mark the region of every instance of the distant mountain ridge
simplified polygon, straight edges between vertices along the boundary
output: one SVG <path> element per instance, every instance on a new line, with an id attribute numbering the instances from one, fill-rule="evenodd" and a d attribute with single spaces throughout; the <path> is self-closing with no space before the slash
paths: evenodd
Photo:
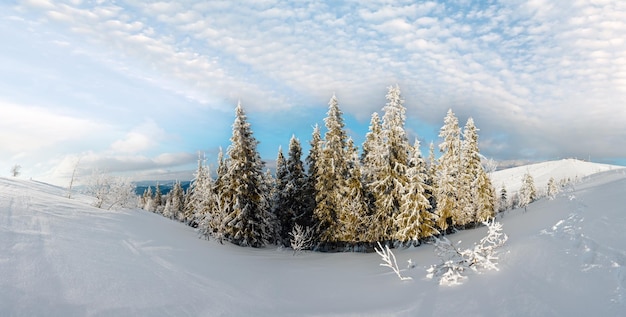
<path id="1" fill-rule="evenodd" d="M 175 180 L 159 181 L 155 181 L 143 180 L 145 181 L 140 181 L 132 182 L 135 184 L 136 188 L 135 192 L 139 195 L 142 195 L 148 187 L 151 187 L 153 194 L 158 183 L 161 194 L 165 195 L 170 192 L 177 181 Z M 185 192 L 190 187 L 191 181 L 180 181 L 182 187 Z"/>

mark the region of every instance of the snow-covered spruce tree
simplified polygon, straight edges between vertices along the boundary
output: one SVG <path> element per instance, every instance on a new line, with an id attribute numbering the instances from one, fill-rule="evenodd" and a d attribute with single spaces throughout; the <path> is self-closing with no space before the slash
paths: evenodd
<path id="1" fill-rule="evenodd" d="M 163 211 L 163 216 L 170 219 L 181 221 L 183 220 L 183 200 L 184 200 L 182 187 L 179 181 L 176 181 L 173 186 L 171 190 L 165 197 L 165 203 Z"/>
<path id="2" fill-rule="evenodd" d="M 164 196 L 165 203 L 163 207 L 162 216 L 166 218 L 173 219 L 174 219 L 174 214 L 171 204 L 172 206 L 172 196 L 168 194 Z"/>
<path id="3" fill-rule="evenodd" d="M 503 212 L 510 208 L 509 207 L 508 196 L 505 184 L 503 182 L 500 192 L 498 203 L 498 212 Z"/>
<path id="4" fill-rule="evenodd" d="M 198 230 L 201 235 L 208 239 L 212 236 L 217 237 L 222 237 L 216 233 L 220 227 L 223 216 L 223 210 L 220 210 L 216 207 L 218 198 L 215 187 L 215 182 L 211 176 L 211 172 L 208 165 L 205 165 L 202 171 L 201 180 L 198 184 L 197 190 L 199 200 L 195 208 L 195 212 L 193 218 L 197 225 Z"/>
<path id="5" fill-rule="evenodd" d="M 536 188 L 534 184 L 534 180 L 531 174 L 528 171 L 523 177 L 522 181 L 522 185 L 519 191 L 519 207 L 523 207 L 526 211 L 528 205 L 536 199 Z"/>
<path id="6" fill-rule="evenodd" d="M 273 176 L 271 170 L 268 168 L 263 176 L 262 190 L 261 191 L 264 195 L 261 201 L 262 203 L 262 209 L 270 211 L 267 213 L 265 221 L 270 226 L 268 231 L 270 235 L 267 241 L 270 244 L 279 244 L 280 242 L 279 231 L 280 233 L 280 225 L 277 216 L 272 209 L 272 198 L 274 197 L 276 190 L 276 186 L 277 180 Z"/>
<path id="7" fill-rule="evenodd" d="M 549 199 L 553 200 L 559 192 L 559 187 L 553 177 L 551 177 L 548 182 L 547 187 L 547 194 L 549 198 Z"/>
<path id="8" fill-rule="evenodd" d="M 151 186 L 147 186 L 149 187 L 145 189 L 140 202 L 141 204 L 140 208 L 147 211 L 152 211 L 153 205 L 152 206 L 153 195 Z"/>
<path id="9" fill-rule="evenodd" d="M 472 192 L 475 198 L 474 202 L 475 202 L 476 213 L 474 221 L 476 223 L 484 222 L 494 217 L 496 209 L 495 202 L 495 190 L 492 185 L 491 180 L 485 171 L 481 169 L 476 179 L 472 188 Z"/>
<path id="10" fill-rule="evenodd" d="M 372 183 L 378 173 L 379 167 L 383 165 L 382 161 L 383 159 L 382 151 L 384 143 L 382 140 L 382 124 L 379 116 L 376 112 L 372 114 L 368 133 L 366 135 L 365 140 L 362 146 L 361 162 L 363 167 L 363 178 L 366 185 Z"/>
<path id="11" fill-rule="evenodd" d="M 341 110 L 340 111 L 336 96 L 333 95 L 329 103 L 329 109 L 327 113 L 327 117 L 324 119 L 327 130 L 324 137 L 324 141 L 322 150 L 317 162 L 315 179 L 316 199 L 316 207 L 314 213 L 317 223 L 317 234 L 322 244 L 333 244 L 337 242 L 339 230 L 337 215 L 337 211 L 343 207 L 341 197 L 346 193 L 346 181 L 348 174 L 347 168 L 346 151 L 347 134 L 344 129 L 344 123 Z"/>
<path id="12" fill-rule="evenodd" d="M 275 231 L 276 229 L 278 243 L 288 247 L 290 238 L 289 234 L 293 226 L 293 212 L 287 205 L 287 194 L 288 178 L 289 174 L 287 168 L 287 163 L 283 154 L 282 147 L 279 147 L 276 162 L 275 185 L 272 191 L 271 200 L 272 212 L 277 220 Z"/>
<path id="13" fill-rule="evenodd" d="M 462 142 L 461 165 L 459 180 L 460 187 L 458 200 L 461 208 L 459 215 L 455 222 L 458 226 L 465 226 L 482 222 L 493 217 L 495 212 L 494 191 L 489 178 L 481 163 L 481 159 L 478 146 L 478 129 L 475 125 L 473 119 L 469 118 L 464 128 L 464 137 Z"/>
<path id="14" fill-rule="evenodd" d="M 196 171 L 195 171 L 187 193 L 187 202 L 184 209 L 184 221 L 186 224 L 195 228 L 198 224 L 196 214 L 197 210 L 202 210 L 206 211 L 203 206 L 205 193 L 203 191 L 205 188 L 205 182 L 208 182 L 210 177 L 207 173 L 207 169 L 204 157 L 199 154 L 198 155 L 198 163 Z"/>
<path id="15" fill-rule="evenodd" d="M 286 200 L 285 206 L 292 211 L 294 224 L 299 224 L 305 228 L 308 227 L 313 228 L 312 219 L 313 216 L 312 211 L 307 205 L 306 189 L 307 183 L 307 179 L 301 157 L 302 157 L 302 149 L 299 141 L 294 135 L 290 140 L 287 161 L 287 171 L 288 173 L 285 200 Z"/>
<path id="16" fill-rule="evenodd" d="M 228 167 L 222 148 L 220 147 L 218 154 L 218 165 L 216 171 L 216 176 L 215 180 L 212 184 L 212 189 L 206 193 L 211 196 L 211 206 L 209 210 L 208 228 L 210 228 L 213 236 L 222 243 L 225 237 L 225 230 L 227 223 L 223 220 L 225 220 L 230 211 L 230 205 L 229 196 L 223 194 L 226 190 L 229 184 L 226 175 L 228 171 Z"/>
<path id="17" fill-rule="evenodd" d="M 458 195 L 459 187 L 460 153 L 461 142 L 460 139 L 460 129 L 458 124 L 458 120 L 450 108 L 444 120 L 444 124 L 440 130 L 439 136 L 444 141 L 438 146 L 442 154 L 439 159 L 435 186 L 436 190 L 435 192 L 437 203 L 437 207 L 436 212 L 438 217 L 437 224 L 442 233 L 446 232 L 450 226 L 454 226 L 459 212 Z"/>
<path id="18" fill-rule="evenodd" d="M 312 228 L 317 228 L 317 220 L 314 214 L 317 204 L 316 202 L 317 192 L 316 188 L 319 162 L 321 156 L 323 145 L 319 125 L 316 124 L 313 130 L 310 143 L 310 149 L 306 159 L 307 168 L 306 181 L 304 191 L 304 200 L 303 200 L 305 212 L 305 216 L 298 219 L 298 223 L 304 226 L 309 226 Z M 315 243 L 319 242 L 319 238 L 317 234 L 317 229 L 315 229 L 313 238 Z M 308 225 L 302 222 L 303 221 L 308 222 Z"/>
<path id="19" fill-rule="evenodd" d="M 383 109 L 383 113 L 381 139 L 382 143 L 380 153 L 382 159 L 378 162 L 382 165 L 373 167 L 374 171 L 372 182 L 368 184 L 368 189 L 374 200 L 373 218 L 371 222 L 372 226 L 369 230 L 373 235 L 374 241 L 389 241 L 393 239 L 395 233 L 398 229 L 394 221 L 399 211 L 408 183 L 407 175 L 410 147 L 404 126 L 405 120 L 405 109 L 400 93 L 400 88 L 391 86 L 386 96 L 387 102 Z"/>
<path id="20" fill-rule="evenodd" d="M 435 194 L 436 190 L 437 168 L 435 154 L 435 147 L 432 141 L 429 146 L 429 153 L 428 162 L 426 170 L 426 175 L 425 184 L 427 185 L 426 190 L 427 197 L 429 201 L 430 206 L 430 210 L 432 213 L 436 213 L 437 203 Z"/>
<path id="21" fill-rule="evenodd" d="M 419 243 L 419 240 L 439 233 L 435 228 L 435 214 L 430 212 L 430 207 L 426 194 L 426 186 L 425 182 L 426 174 L 426 165 L 420 153 L 419 146 L 419 140 L 416 139 L 414 146 L 412 148 L 411 156 L 407 173 L 408 183 L 400 205 L 399 212 L 395 219 L 395 224 L 398 229 L 395 233 L 394 238 L 403 243 Z"/>
<path id="22" fill-rule="evenodd" d="M 371 218 L 372 214 L 375 210 L 374 206 L 375 198 L 373 184 L 377 176 L 382 174 L 382 168 L 388 166 L 385 164 L 384 145 L 382 133 L 382 124 L 379 116 L 376 112 L 372 114 L 369 129 L 362 147 L 362 152 L 361 157 L 363 184 L 367 201 L 367 216 Z M 370 219 L 366 224 L 363 235 L 363 241 L 373 243 L 379 240 L 381 230 L 375 230 L 378 226 Z"/>
<path id="23" fill-rule="evenodd" d="M 174 218 L 180 222 L 184 222 L 184 202 L 185 204 L 184 191 L 182 185 L 180 181 L 176 181 L 173 187 L 171 194 L 171 206 L 174 213 Z"/>
<path id="24" fill-rule="evenodd" d="M 273 225 L 268 222 L 270 218 L 270 212 L 267 208 L 266 195 L 263 191 L 264 187 L 264 176 L 262 172 L 264 165 L 257 150 L 258 141 L 254 137 L 241 103 L 236 106 L 236 113 L 230 145 L 227 152 L 228 156 L 227 170 L 223 177 L 226 185 L 221 189 L 220 195 L 224 201 L 225 217 L 223 221 L 225 238 L 235 244 L 242 246 L 263 247 L 273 235 L 271 231 Z"/>
<path id="25" fill-rule="evenodd" d="M 157 213 L 162 214 L 164 206 L 163 198 L 159 183 L 157 181 L 155 188 L 155 193 L 153 199 L 154 212 Z"/>
<path id="26" fill-rule="evenodd" d="M 346 243 L 353 251 L 360 244 L 366 241 L 366 229 L 369 222 L 367 199 L 365 193 L 365 189 L 362 182 L 362 177 L 360 161 L 358 151 L 350 137 L 347 144 L 348 156 L 348 178 L 346 184 L 346 192 L 341 198 L 341 207 L 338 211 L 339 224 L 338 241 Z"/>

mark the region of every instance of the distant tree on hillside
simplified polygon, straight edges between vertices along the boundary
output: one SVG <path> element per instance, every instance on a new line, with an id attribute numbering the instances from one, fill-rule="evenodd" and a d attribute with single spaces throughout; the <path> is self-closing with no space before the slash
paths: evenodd
<path id="1" fill-rule="evenodd" d="M 551 177 L 548 182 L 547 187 L 547 194 L 548 196 L 551 200 L 554 199 L 559 192 L 559 187 L 553 177 Z"/>
<path id="2" fill-rule="evenodd" d="M 499 200 L 498 207 L 499 205 L 498 211 L 501 212 L 502 212 L 508 209 L 509 207 L 508 197 L 506 188 L 504 184 L 503 183 L 500 191 Z"/>
<path id="3" fill-rule="evenodd" d="M 536 199 L 536 189 L 532 175 L 528 171 L 523 177 L 522 181 L 522 185 L 519 192 L 519 207 L 523 207 L 526 211 L 528 205 Z"/>
<path id="4" fill-rule="evenodd" d="M 17 164 L 15 164 L 11 169 L 11 175 L 12 177 L 16 177 L 20 175 L 21 171 L 21 165 Z"/>
<path id="5" fill-rule="evenodd" d="M 119 208 L 129 208 L 136 207 L 137 203 L 137 196 L 135 193 L 135 186 L 128 178 L 111 176 L 99 170 L 95 170 L 87 182 L 87 186 L 86 193 L 94 197 L 93 206 L 109 210 Z"/>

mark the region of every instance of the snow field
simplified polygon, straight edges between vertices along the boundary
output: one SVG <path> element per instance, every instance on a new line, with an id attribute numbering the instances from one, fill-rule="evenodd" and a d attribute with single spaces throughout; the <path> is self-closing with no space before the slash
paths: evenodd
<path id="1" fill-rule="evenodd" d="M 413 278 L 403 282 L 388 268 L 379 266 L 380 258 L 377 254 L 347 253 L 332 254 L 306 252 L 295 257 L 290 249 L 265 248 L 252 249 L 200 239 L 193 229 L 155 214 L 137 210 L 117 212 L 92 208 L 88 197 L 77 195 L 76 199 L 68 200 L 63 189 L 35 182 L 0 178 L 0 316 L 7 316 L 388 316 L 621 316 L 626 308 L 626 281 L 624 269 L 626 262 L 626 237 L 623 232 L 626 222 L 626 174 L 624 170 L 612 170 L 594 174 L 560 193 L 554 200 L 543 199 L 529 205 L 527 209 L 507 211 L 498 218 L 509 238 L 500 257 L 500 270 L 471 273 L 462 285 L 451 287 L 439 286 L 437 281 L 426 278 L 426 269 L 439 261 L 430 245 L 393 250 L 402 275 Z M 485 227 L 449 235 L 450 240 L 464 248 L 470 247 L 487 233 Z M 415 264 L 415 268 L 407 268 L 409 259 Z"/>

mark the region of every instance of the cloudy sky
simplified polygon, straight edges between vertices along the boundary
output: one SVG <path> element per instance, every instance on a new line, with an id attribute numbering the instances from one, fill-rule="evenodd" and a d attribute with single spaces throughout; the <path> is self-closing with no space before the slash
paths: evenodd
<path id="1" fill-rule="evenodd" d="M 322 124 L 330 97 L 336 93 L 351 136 L 360 144 L 367 130 L 371 114 L 384 106 L 387 87 L 398 84 L 406 101 L 408 131 L 422 141 L 424 154 L 431 140 L 438 144 L 437 134 L 447 110 L 452 108 L 463 125 L 471 115 L 479 128 L 482 154 L 498 160 L 544 160 L 575 157 L 626 166 L 626 1 L 587 0 L 417 1 L 187 1 L 159 2 L 132 0 L 1 1 L 0 15 L 0 175 L 8 175 L 12 165 L 21 164 L 23 176 L 64 185 L 78 159 L 80 170 L 97 167 L 110 172 L 132 174 L 136 179 L 185 178 L 195 166 L 199 150 L 213 163 L 218 147 L 228 147 L 235 106 L 241 100 L 260 144 L 260 153 L 268 162 L 275 158 L 279 144 L 286 148 L 292 134 L 308 144 L 314 124 Z"/>

